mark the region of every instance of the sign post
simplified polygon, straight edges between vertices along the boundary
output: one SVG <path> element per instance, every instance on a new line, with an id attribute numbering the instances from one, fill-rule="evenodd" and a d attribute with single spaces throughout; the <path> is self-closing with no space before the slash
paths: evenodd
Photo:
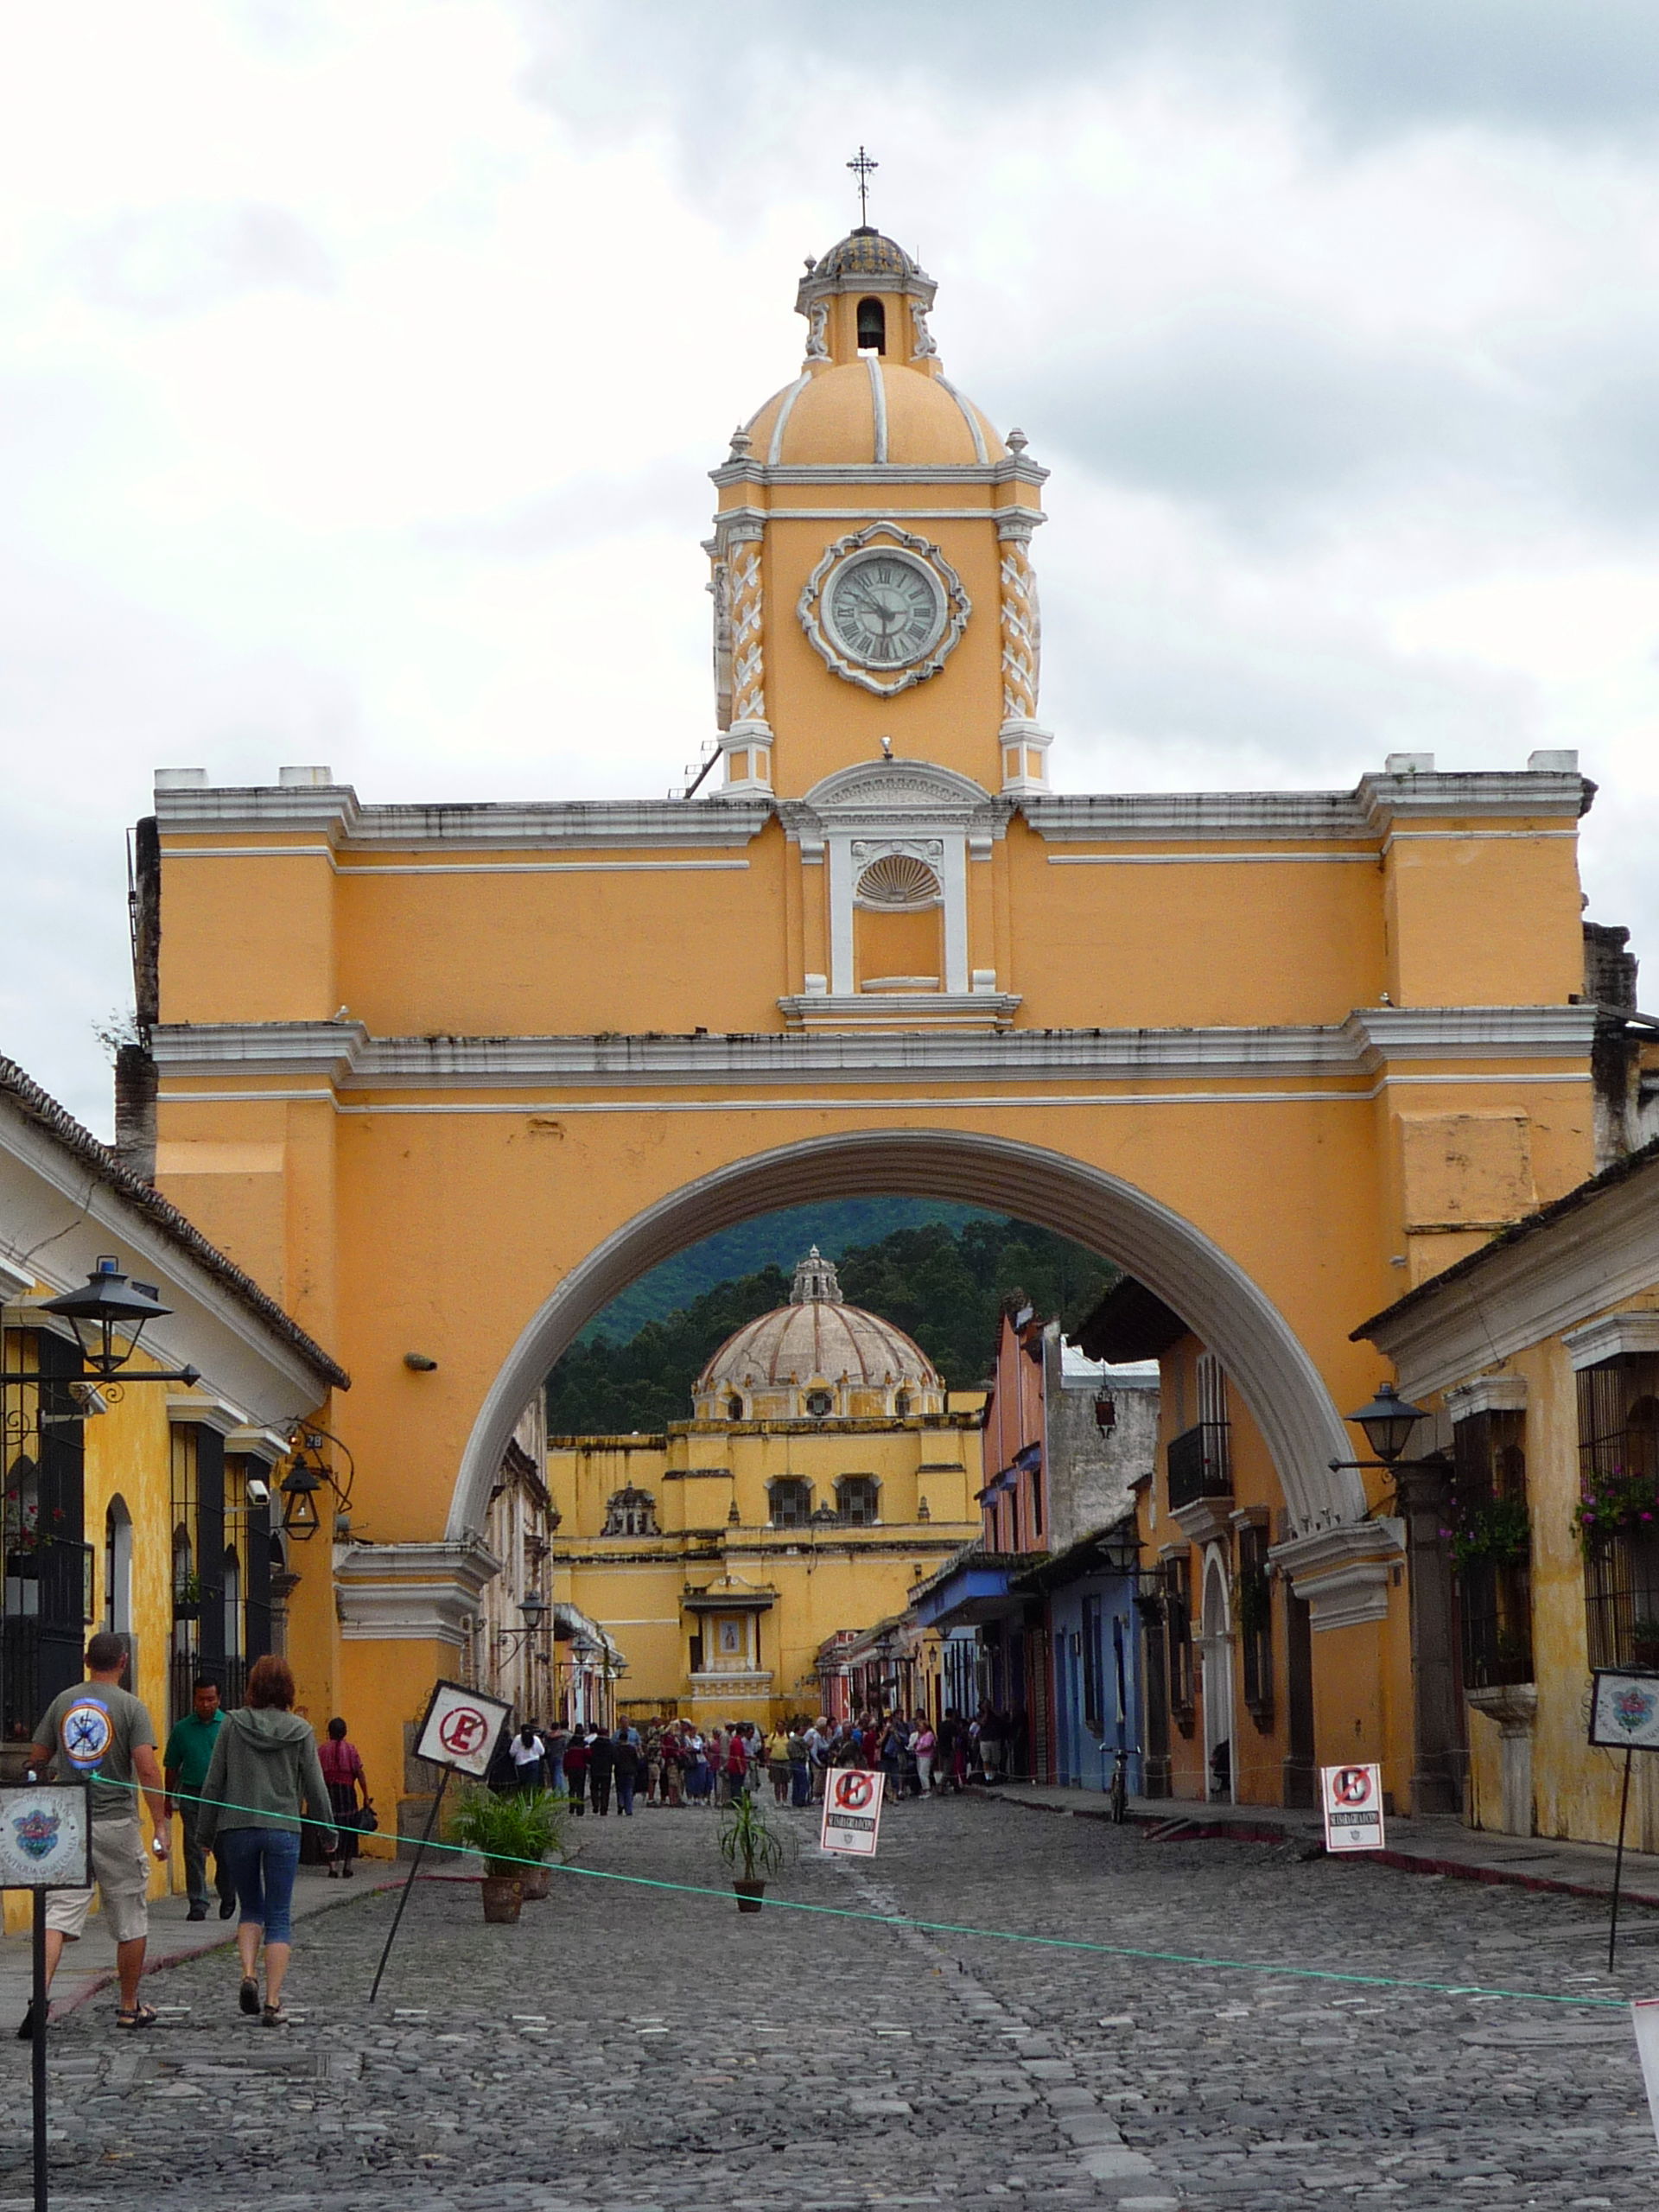
<path id="1" fill-rule="evenodd" d="M 441 1777 L 373 1979 L 369 2002 L 376 1999 L 425 1851 L 435 1832 L 443 1800 L 452 1773 L 480 1781 L 487 1775 L 502 1729 L 512 1709 L 505 1700 L 443 1680 L 435 1683 L 416 1738 L 415 1757 L 441 1769 Z"/>
<path id="2" fill-rule="evenodd" d="M 1593 1671 L 1589 1738 L 1592 1746 L 1624 1749 L 1624 1758 L 1609 1927 L 1608 1964 L 1610 1972 L 1614 1966 L 1632 1760 L 1635 1749 L 1659 1750 L 1659 1675 L 1598 1669 Z"/>
<path id="3" fill-rule="evenodd" d="M 824 1851 L 865 1856 L 876 1854 L 886 1776 L 860 1768 L 832 1769 L 829 1774 L 823 1803 L 820 1843 Z"/>
<path id="4" fill-rule="evenodd" d="M 31 2032 L 34 2212 L 47 2212 L 48 2196 L 47 2152 L 47 2050 L 48 2002 L 46 1970 L 46 1897 L 51 1889 L 89 1889 L 92 1881 L 90 1852 L 91 1829 L 87 1786 L 84 1783 L 32 1783 L 0 1789 L 0 1889 L 28 1889 L 33 1892 Z"/>
<path id="5" fill-rule="evenodd" d="M 1375 1764 L 1350 1764 L 1320 1769 L 1325 1851 L 1333 1853 L 1383 1849 L 1385 1831 L 1380 1765 Z"/>

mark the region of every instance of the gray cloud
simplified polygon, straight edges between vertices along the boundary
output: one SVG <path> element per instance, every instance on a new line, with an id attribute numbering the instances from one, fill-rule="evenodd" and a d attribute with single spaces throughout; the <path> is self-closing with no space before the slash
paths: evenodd
<path id="1" fill-rule="evenodd" d="M 714 497 L 706 470 L 666 460 L 653 467 L 631 476 L 578 475 L 508 509 L 493 514 L 452 518 L 426 525 L 417 532 L 418 542 L 434 550 L 517 560 L 533 560 L 571 549 L 571 545 L 656 528 L 694 537 L 706 527 Z"/>
<path id="2" fill-rule="evenodd" d="M 68 258 L 72 277 L 94 304 L 145 317 L 166 318 L 198 313 L 251 291 L 284 286 L 314 293 L 328 293 L 335 282 L 330 257 L 320 240 L 296 217 L 278 206 L 247 204 L 230 207 L 185 207 L 131 214 L 82 240 Z"/>

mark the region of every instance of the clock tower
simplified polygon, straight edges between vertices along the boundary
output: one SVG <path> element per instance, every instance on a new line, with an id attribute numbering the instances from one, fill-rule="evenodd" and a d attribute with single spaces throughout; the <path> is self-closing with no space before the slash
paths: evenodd
<path id="1" fill-rule="evenodd" d="M 928 323 L 936 283 L 901 247 L 863 226 L 807 266 L 795 303 L 808 328 L 801 372 L 734 434 L 728 459 L 713 473 L 720 503 L 711 541 L 718 716 L 724 793 L 799 799 L 836 771 L 887 756 L 954 771 L 988 793 L 1045 791 L 1049 736 L 1036 719 L 1040 626 L 1029 551 L 1045 471 L 1028 457 L 1018 430 L 1003 438 L 945 376 Z"/>

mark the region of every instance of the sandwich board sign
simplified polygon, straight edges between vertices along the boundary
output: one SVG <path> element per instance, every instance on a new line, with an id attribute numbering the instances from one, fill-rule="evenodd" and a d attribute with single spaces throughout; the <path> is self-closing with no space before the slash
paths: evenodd
<path id="1" fill-rule="evenodd" d="M 824 1796 L 820 1841 L 823 1850 L 873 1857 L 876 1851 L 886 1776 L 856 1767 L 830 1770 Z"/>
<path id="2" fill-rule="evenodd" d="M 1376 1764 L 1351 1764 L 1320 1769 L 1325 1849 L 1332 1853 L 1376 1850 L 1384 1847 L 1384 1821 L 1380 1766 Z"/>
<path id="3" fill-rule="evenodd" d="M 507 1701 L 450 1681 L 440 1681 L 435 1687 L 417 1737 L 415 1757 L 478 1781 L 486 1777 L 502 1729 L 512 1709 Z"/>

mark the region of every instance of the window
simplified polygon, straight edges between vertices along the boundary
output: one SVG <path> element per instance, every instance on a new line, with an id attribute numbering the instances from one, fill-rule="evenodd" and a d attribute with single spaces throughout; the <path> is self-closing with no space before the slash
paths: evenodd
<path id="1" fill-rule="evenodd" d="M 1589 1658 L 1592 1667 L 1647 1663 L 1647 1654 L 1659 1641 L 1659 1354 L 1622 1358 L 1578 1375 L 1580 1483 L 1580 1522 L 1585 1560 Z"/>
<path id="2" fill-rule="evenodd" d="M 728 1402 L 726 1410 L 728 1418 L 733 1421 L 741 1421 L 744 1416 L 744 1402 L 741 1397 L 734 1395 Z"/>
<path id="3" fill-rule="evenodd" d="M 1241 1529 L 1239 1539 L 1236 1625 L 1242 1652 L 1244 1701 L 1259 1729 L 1270 1732 L 1274 1720 L 1273 1593 L 1268 1556 L 1271 1534 L 1264 1525 L 1247 1524 Z"/>
<path id="4" fill-rule="evenodd" d="M 841 1477 L 836 1484 L 840 1522 L 847 1526 L 872 1526 L 877 1522 L 879 1484 L 874 1476 L 860 1474 Z"/>
<path id="5" fill-rule="evenodd" d="M 856 314 L 857 343 L 859 351 L 874 351 L 880 353 L 886 352 L 886 319 L 884 304 L 879 298 L 867 297 L 859 302 Z"/>
<path id="6" fill-rule="evenodd" d="M 1167 1654 L 1167 1686 L 1170 1707 L 1184 1735 L 1192 1735 L 1195 1723 L 1196 1696 L 1194 1653 L 1192 1642 L 1190 1554 L 1182 1552 L 1165 1561 L 1165 1618 Z"/>
<path id="7" fill-rule="evenodd" d="M 628 1485 L 613 1495 L 608 1502 L 602 1535 L 608 1536 L 653 1536 L 659 1534 L 652 1494 L 642 1489 Z"/>
<path id="8" fill-rule="evenodd" d="M 106 1510 L 105 1536 L 105 1627 L 121 1635 L 131 1633 L 132 1552 L 132 1522 L 124 1499 L 118 1495 L 111 1500 Z"/>
<path id="9" fill-rule="evenodd" d="M 223 1555 L 223 1594 L 224 1646 L 226 1661 L 239 1665 L 245 1656 L 245 1621 L 240 1560 L 234 1546 L 227 1546 Z"/>
<path id="10" fill-rule="evenodd" d="M 1083 1599 L 1081 1630 L 1084 1718 L 1087 1732 L 1098 1741 L 1105 1736 L 1103 1656 L 1101 1637 L 1102 1608 L 1099 1596 L 1090 1595 Z"/>
<path id="11" fill-rule="evenodd" d="M 894 1394 L 893 1410 L 896 1418 L 906 1418 L 911 1411 L 911 1395 L 908 1390 L 901 1389 Z"/>
<path id="12" fill-rule="evenodd" d="M 1531 1681 L 1533 1674 L 1530 1576 L 1530 1535 L 1523 1440 L 1524 1415 L 1517 1410 L 1491 1410 L 1462 1420 L 1454 1426 L 1452 1521 L 1454 1565 L 1465 1688 L 1478 1689 Z"/>
<path id="13" fill-rule="evenodd" d="M 830 1391 L 819 1389 L 808 1392 L 805 1400 L 805 1410 L 809 1416 L 817 1419 L 827 1418 L 834 1412 L 834 1397 Z"/>
<path id="14" fill-rule="evenodd" d="M 811 1484 L 804 1479 L 787 1478 L 776 1480 L 769 1485 L 770 1518 L 772 1526 L 782 1529 L 798 1529 L 808 1525 L 811 1513 Z"/>

